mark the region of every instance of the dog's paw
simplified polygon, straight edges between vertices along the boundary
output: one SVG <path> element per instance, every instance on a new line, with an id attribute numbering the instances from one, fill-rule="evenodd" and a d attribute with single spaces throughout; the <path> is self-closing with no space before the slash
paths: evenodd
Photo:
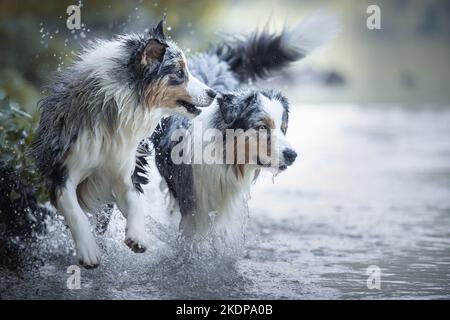
<path id="1" fill-rule="evenodd" d="M 91 239 L 86 241 L 86 240 L 78 242 L 76 247 L 77 251 L 77 259 L 79 264 L 84 267 L 88 269 L 97 268 L 100 263 L 101 256 L 101 252 L 94 239 Z"/>
<path id="2" fill-rule="evenodd" d="M 142 243 L 144 242 L 137 241 L 130 238 L 126 238 L 125 241 L 125 243 L 133 252 L 138 253 L 144 253 L 146 250 L 146 246 Z"/>
<path id="3" fill-rule="evenodd" d="M 146 251 L 145 230 L 143 227 L 143 223 L 139 224 L 134 223 L 134 224 L 130 223 L 128 220 L 128 224 L 126 230 L 126 234 L 125 243 L 133 252 L 138 253 L 142 253 Z"/>

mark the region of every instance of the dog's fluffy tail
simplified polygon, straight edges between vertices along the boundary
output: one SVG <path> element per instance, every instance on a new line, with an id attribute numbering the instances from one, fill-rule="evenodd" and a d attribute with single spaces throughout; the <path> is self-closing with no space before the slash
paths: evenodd
<path id="1" fill-rule="evenodd" d="M 287 66 L 291 63 L 300 60 L 335 37 L 339 30 L 338 16 L 333 15 L 318 13 L 305 19 L 301 22 L 291 29 L 284 29 L 280 34 L 268 32 L 266 27 L 263 31 L 256 31 L 247 36 L 233 37 L 226 41 L 211 49 L 220 59 L 228 63 L 232 71 L 236 73 L 243 82 L 249 79 L 265 78 L 275 71 L 279 70 Z"/>

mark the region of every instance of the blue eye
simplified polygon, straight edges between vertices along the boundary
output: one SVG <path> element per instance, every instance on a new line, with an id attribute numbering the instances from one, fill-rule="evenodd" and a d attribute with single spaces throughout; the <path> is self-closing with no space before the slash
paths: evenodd
<path id="1" fill-rule="evenodd" d="M 176 72 L 176 76 L 181 79 L 184 78 L 184 71 L 185 70 L 181 69 Z"/>
<path id="2" fill-rule="evenodd" d="M 266 130 L 267 132 L 268 128 L 266 125 L 258 125 L 255 129 L 258 131 Z"/>

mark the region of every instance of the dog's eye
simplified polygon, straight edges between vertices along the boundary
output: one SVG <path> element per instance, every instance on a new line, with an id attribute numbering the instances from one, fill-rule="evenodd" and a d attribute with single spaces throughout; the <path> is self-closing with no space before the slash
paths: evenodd
<path id="1" fill-rule="evenodd" d="M 265 125 L 259 125 L 254 128 L 258 131 L 262 131 L 263 130 L 267 131 L 268 129 L 269 128 Z"/>
<path id="2" fill-rule="evenodd" d="M 175 74 L 177 77 L 181 79 L 184 78 L 184 71 L 185 70 L 182 69 L 178 70 Z"/>

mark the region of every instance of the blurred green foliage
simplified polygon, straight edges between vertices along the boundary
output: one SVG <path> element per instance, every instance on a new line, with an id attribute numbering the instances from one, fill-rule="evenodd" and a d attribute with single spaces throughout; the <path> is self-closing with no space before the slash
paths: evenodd
<path id="1" fill-rule="evenodd" d="M 31 115 L 20 109 L 19 104 L 10 101 L 7 97 L 0 97 L 0 164 L 5 165 L 9 167 L 14 168 L 21 178 L 28 184 L 34 186 L 38 200 L 43 203 L 47 200 L 47 196 L 44 185 L 39 175 L 34 161 L 30 154 L 30 147 L 34 138 L 35 129 L 38 123 L 38 114 Z M 14 201 L 17 195 L 13 190 L 10 195 L 11 201 Z"/>
<path id="2" fill-rule="evenodd" d="M 167 13 L 166 33 L 178 40 L 183 39 L 183 44 L 194 50 L 207 45 L 209 30 L 205 28 L 224 7 L 222 2 L 202 0 L 161 0 L 149 1 L 132 0 L 128 1 L 116 0 L 82 0 L 81 19 L 83 30 L 70 30 L 66 27 L 67 9 L 69 5 L 78 4 L 79 0 L 57 0 L 43 1 L 25 0 L 23 1 L 0 1 L 0 57 L 0 78 L 3 82 L 0 86 L 13 101 L 18 101 L 27 112 L 32 112 L 36 107 L 36 102 L 42 94 L 41 90 L 53 72 L 70 64 L 78 51 L 90 41 L 96 38 L 109 38 L 119 33 L 142 32 L 152 26 Z"/>

